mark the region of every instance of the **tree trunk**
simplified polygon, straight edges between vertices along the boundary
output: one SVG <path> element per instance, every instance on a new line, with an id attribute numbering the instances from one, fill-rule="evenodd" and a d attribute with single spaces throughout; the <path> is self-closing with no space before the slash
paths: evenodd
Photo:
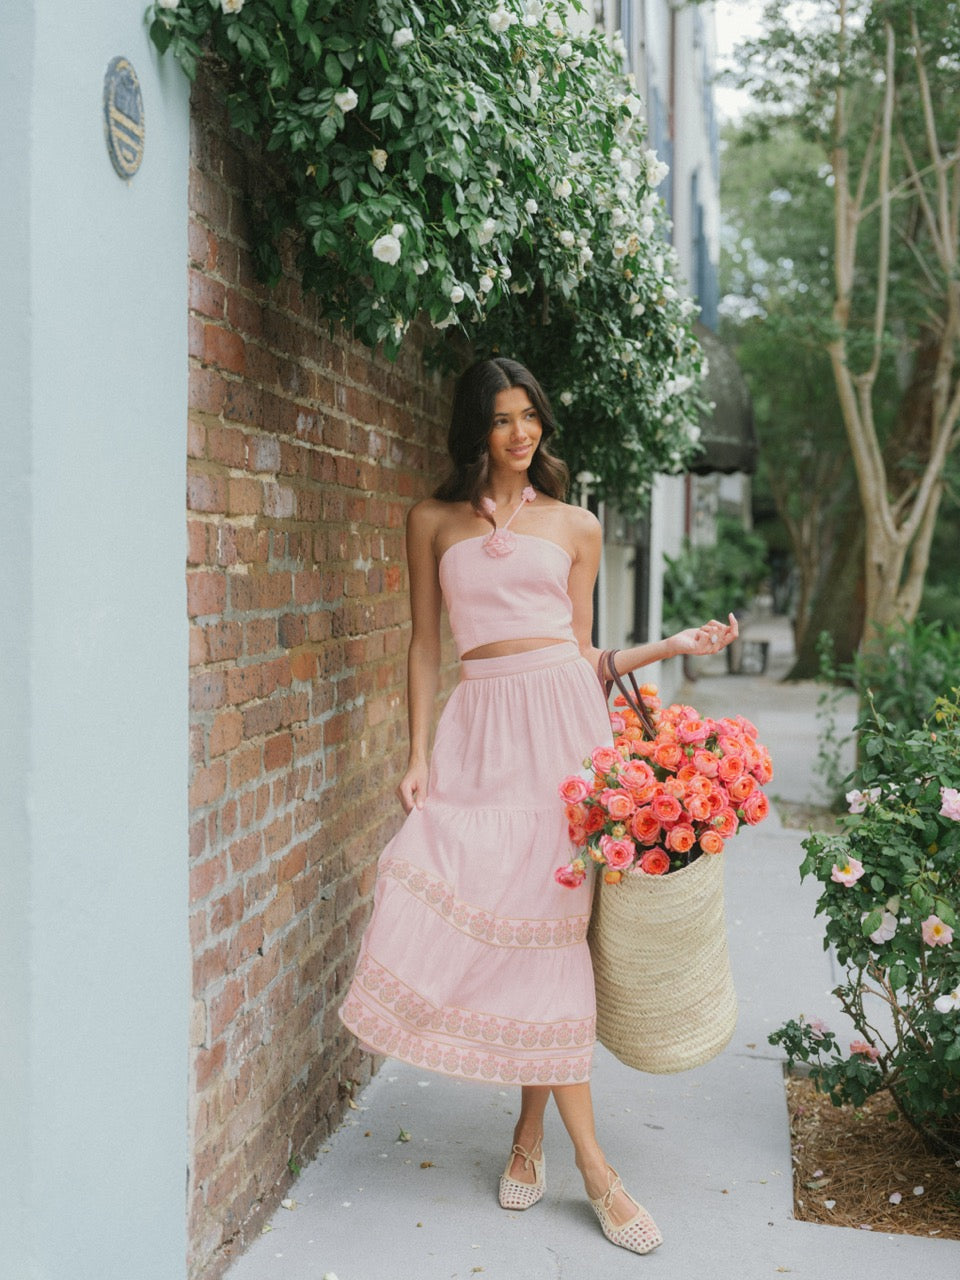
<path id="1" fill-rule="evenodd" d="M 837 518 L 837 534 L 826 550 L 826 557 L 819 583 L 798 648 L 794 664 L 786 678 L 793 680 L 815 678 L 819 672 L 817 642 L 821 631 L 827 631 L 833 636 L 835 661 L 839 664 L 850 663 L 857 649 L 863 628 L 864 610 L 863 570 L 864 560 L 864 538 L 863 515 L 857 490 L 854 486 L 848 493 L 842 515 Z"/>

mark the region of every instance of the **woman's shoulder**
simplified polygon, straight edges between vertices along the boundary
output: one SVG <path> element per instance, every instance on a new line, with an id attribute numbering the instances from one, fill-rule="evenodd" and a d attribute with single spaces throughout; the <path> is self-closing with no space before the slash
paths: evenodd
<path id="1" fill-rule="evenodd" d="M 543 495 L 537 495 L 542 497 L 543 507 L 547 509 L 552 519 L 559 521 L 574 536 L 586 537 L 597 536 L 601 531 L 601 525 L 596 516 L 585 507 Z"/>

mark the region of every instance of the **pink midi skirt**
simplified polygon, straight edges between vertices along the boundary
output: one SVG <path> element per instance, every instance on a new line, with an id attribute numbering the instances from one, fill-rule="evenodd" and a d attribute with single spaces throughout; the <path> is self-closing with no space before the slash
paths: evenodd
<path id="1" fill-rule="evenodd" d="M 380 857 L 372 917 L 362 940 L 356 972 L 339 1016 L 367 1048 L 451 1076 L 498 1083 L 545 1084 L 579 1083 L 588 1080 L 595 1034 L 595 999 L 587 936 L 593 880 L 574 890 L 556 884 L 554 870 L 574 855 L 558 785 L 597 746 L 612 741 L 607 709 L 597 676 L 574 644 L 566 642 L 527 653 L 462 662 L 461 679 L 448 701 L 437 727 L 425 807 L 413 810 Z"/>

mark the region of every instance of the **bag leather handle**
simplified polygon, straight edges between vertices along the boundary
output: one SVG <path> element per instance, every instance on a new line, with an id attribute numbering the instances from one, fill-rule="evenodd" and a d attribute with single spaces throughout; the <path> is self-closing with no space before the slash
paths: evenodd
<path id="1" fill-rule="evenodd" d="M 627 673 L 632 688 L 628 688 L 623 678 L 616 669 L 615 660 L 618 650 L 603 650 L 598 663 L 598 677 L 608 699 L 614 683 L 629 706 L 638 717 L 645 736 L 651 740 L 657 735 L 649 714 L 644 705 L 633 671 Z"/>

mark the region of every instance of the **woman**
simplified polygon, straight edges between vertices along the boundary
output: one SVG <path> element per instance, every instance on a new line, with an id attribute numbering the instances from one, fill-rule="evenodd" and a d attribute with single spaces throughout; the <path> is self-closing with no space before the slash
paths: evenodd
<path id="1" fill-rule="evenodd" d="M 560 887 L 553 870 L 572 856 L 566 818 L 556 787 L 597 745 L 613 740 L 592 641 L 592 597 L 602 549 L 601 527 L 593 514 L 564 502 L 568 471 L 546 446 L 555 426 L 549 404 L 534 377 L 521 364 L 500 358 L 475 363 L 457 383 L 448 445 L 454 469 L 435 494 L 411 509 L 406 527 L 413 631 L 408 656 L 409 764 L 397 790 L 408 819 L 380 859 L 373 915 L 363 940 L 354 979 L 340 1016 L 370 1049 L 454 1076 L 521 1085 L 521 1108 L 499 1194 L 502 1207 L 523 1210 L 540 1200 L 544 1190 L 543 1116 L 552 1094 L 570 1137 L 585 1188 L 608 1240 L 642 1254 L 662 1241 L 650 1216 L 624 1189 L 596 1140 L 589 1077 L 595 1021 L 593 978 L 586 940 L 592 886 Z M 620 673 L 675 655 L 717 653 L 738 634 L 733 617 L 618 653 Z M 427 750 L 439 675 L 441 600 L 445 601 L 462 665 L 461 678 L 440 719 L 431 756 Z"/>

